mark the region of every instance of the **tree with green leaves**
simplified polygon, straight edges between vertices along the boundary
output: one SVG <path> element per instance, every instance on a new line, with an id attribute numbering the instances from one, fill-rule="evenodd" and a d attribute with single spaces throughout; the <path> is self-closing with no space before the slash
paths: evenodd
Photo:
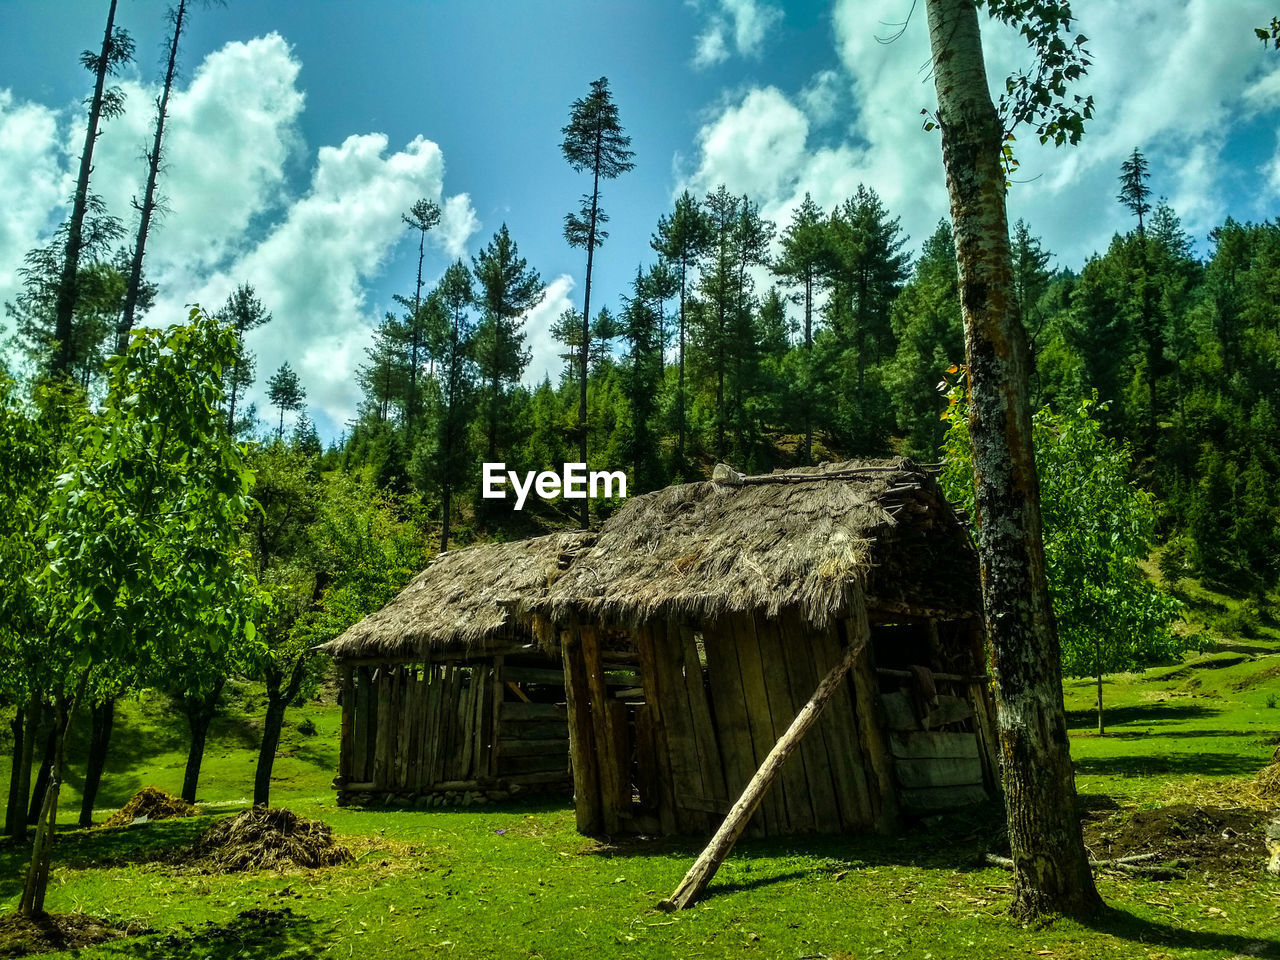
<path id="1" fill-rule="evenodd" d="M 391 423 L 396 406 L 403 408 L 408 390 L 409 371 L 403 348 L 405 342 L 404 325 L 388 312 L 374 332 L 373 341 L 365 350 L 367 361 L 356 370 L 356 378 L 364 394 L 363 416 L 383 425 Z"/>
<path id="2" fill-rule="evenodd" d="M 1093 108 L 1091 99 L 1067 96 L 1067 85 L 1083 75 L 1089 64 L 1084 37 L 1074 33 L 1070 4 L 1054 0 L 984 0 L 990 15 L 1018 27 L 1033 51 L 1036 65 L 1009 78 L 998 110 L 988 89 L 976 4 L 970 0 L 927 0 L 926 5 L 945 174 L 950 201 L 966 344 L 975 510 L 987 632 L 991 651 L 1014 877 L 1014 913 L 1026 917 L 1055 912 L 1085 916 L 1100 907 L 1081 832 L 1062 696 L 1060 644 L 1048 589 L 1028 396 L 1029 346 L 1016 306 L 1005 197 L 1007 149 L 1017 126 L 1032 125 L 1042 142 L 1076 143 Z"/>
<path id="3" fill-rule="evenodd" d="M 511 386 L 518 382 L 532 355 L 524 345 L 524 315 L 544 297 L 541 277 L 520 254 L 504 223 L 490 242 L 473 260 L 473 272 L 480 289 L 478 299 L 482 314 L 474 338 L 474 355 L 484 389 L 482 399 L 486 417 L 486 460 L 497 461 L 504 426 L 507 396 Z"/>
<path id="4" fill-rule="evenodd" d="M 442 410 L 436 424 L 436 437 L 433 461 L 441 494 L 441 526 L 440 551 L 447 551 L 451 532 L 453 495 L 459 484 L 459 478 L 466 475 L 470 464 L 468 426 L 476 388 L 473 354 L 474 323 L 470 315 L 470 309 L 475 300 L 472 277 L 464 262 L 459 260 L 447 269 L 432 296 L 438 300 L 448 320 L 448 336 L 443 345 L 438 369 L 441 382 Z"/>
<path id="5" fill-rule="evenodd" d="M 813 401 L 810 384 L 813 337 L 813 310 L 816 293 L 829 257 L 828 235 L 822 210 L 807 193 L 795 211 L 791 222 L 782 234 L 780 256 L 774 261 L 772 269 L 787 285 L 799 288 L 795 296 L 804 308 L 803 333 L 803 361 L 800 366 L 801 383 L 797 385 L 796 395 L 800 403 L 804 437 L 801 456 L 804 463 L 812 463 L 812 413 Z"/>
<path id="6" fill-rule="evenodd" d="M 100 197 L 91 193 L 86 202 L 86 211 L 81 228 L 70 338 L 62 359 L 62 374 L 86 388 L 101 377 L 106 351 L 103 347 L 117 319 L 124 294 L 128 265 L 110 249 L 124 231 L 118 219 L 108 214 Z M 7 314 L 14 322 L 13 346 L 25 356 L 39 376 L 49 373 L 60 345 L 56 335 L 56 315 L 60 295 L 62 270 L 71 224 L 62 223 L 49 242 L 28 252 L 17 272 L 23 284 L 20 292 L 5 305 Z M 154 298 L 155 287 L 147 283 L 142 291 L 148 306 Z"/>
<path id="7" fill-rule="evenodd" d="M 840 400 L 837 410 L 841 426 L 856 450 L 865 453 L 884 448 L 887 430 L 888 400 L 868 383 L 868 373 L 895 350 L 890 310 L 908 275 L 910 257 L 903 251 L 907 238 L 901 233 L 899 218 L 891 217 L 876 192 L 860 184 L 855 193 L 832 212 L 827 224 L 827 255 L 825 279 L 829 291 L 826 348 L 834 353 L 840 377 L 836 395 Z"/>
<path id="8" fill-rule="evenodd" d="M 283 443 L 283 420 L 285 412 L 297 412 L 302 409 L 306 398 L 306 391 L 296 373 L 286 360 L 267 382 L 267 390 L 270 401 L 279 411 L 279 419 L 277 440 Z"/>
<path id="9" fill-rule="evenodd" d="M 1103 435 L 1100 421 L 1092 414 L 1097 401 L 1085 401 L 1060 415 L 1045 406 L 1033 418 L 1034 443 L 1040 483 L 1047 577 L 1060 632 L 1064 672 L 1072 676 L 1094 676 L 1097 684 L 1098 734 L 1104 734 L 1103 674 L 1175 661 L 1188 645 L 1171 630 L 1182 606 L 1149 579 L 1139 564 L 1148 557 L 1155 536 L 1156 510 L 1155 499 L 1132 482 L 1130 450 Z M 950 425 L 944 447 L 946 466 L 941 480 L 948 495 L 972 510 L 972 458 L 962 391 L 955 389 L 946 416 Z"/>
<path id="10" fill-rule="evenodd" d="M 587 253 L 580 351 L 579 402 L 579 455 L 581 462 L 587 462 L 587 385 L 590 349 L 590 306 L 594 253 L 608 236 L 601 226 L 608 219 L 600 205 L 600 180 L 613 179 L 634 168 L 630 137 L 625 134 L 605 76 L 591 82 L 588 96 L 573 101 L 569 123 L 563 129 L 562 153 L 575 172 L 591 171 L 592 191 L 583 196 L 580 211 L 566 215 L 564 233 L 569 246 L 585 248 Z M 584 498 L 581 502 L 580 522 L 584 528 L 589 524 L 589 502 Z"/>
<path id="11" fill-rule="evenodd" d="M 110 0 L 102 45 L 98 52 L 86 51 L 81 55 L 81 62 L 95 77 L 94 91 L 87 101 L 88 117 L 71 214 L 65 234 L 54 312 L 54 350 L 49 371 L 55 376 L 66 376 L 71 372 L 73 361 L 73 323 L 78 294 L 80 263 L 84 242 L 84 224 L 91 207 L 89 187 L 95 149 L 101 121 L 122 115 L 124 108 L 124 94 L 118 87 L 106 88 L 107 77 L 116 75 L 133 57 L 134 44 L 127 31 L 114 26 L 118 0 Z"/>
<path id="12" fill-rule="evenodd" d="M 676 400 L 676 464 L 683 464 L 687 426 L 687 410 L 685 378 L 686 345 L 689 326 L 687 304 L 691 281 L 690 272 L 697 267 L 712 240 L 711 224 L 698 201 L 686 189 L 677 200 L 672 215 L 660 217 L 656 232 L 651 239 L 651 246 L 679 275 L 679 325 L 677 341 L 677 358 L 678 370 Z"/>
<path id="13" fill-rule="evenodd" d="M 56 713 L 54 765 L 41 813 L 19 911 L 29 917 L 43 913 L 69 724 L 85 694 L 94 670 L 128 669 L 143 660 L 172 662 L 194 650 L 238 648 L 253 641 L 259 596 L 237 535 L 248 507 L 252 475 L 224 429 L 220 409 L 221 371 L 234 357 L 235 337 L 226 327 L 194 309 L 188 325 L 134 335 L 126 354 L 110 361 L 107 394 L 98 410 L 77 409 L 68 414 L 67 439 L 58 452 L 57 479 L 31 533 L 46 546 L 35 601 L 45 627 L 27 646 L 26 658 Z"/>
<path id="14" fill-rule="evenodd" d="M 236 419 L 237 401 L 254 382 L 256 361 L 253 353 L 248 350 L 245 341 L 247 334 L 271 321 L 272 315 L 257 296 L 253 287 L 245 282 L 235 289 L 217 315 L 220 321 L 230 326 L 237 338 L 237 352 L 225 379 L 224 390 L 226 394 L 227 428 L 231 436 L 238 436 L 241 426 Z"/>
<path id="15" fill-rule="evenodd" d="M 896 347 L 894 357 L 885 363 L 884 382 L 894 407 L 898 432 L 905 438 L 905 453 L 926 462 L 936 460 L 946 428 L 940 417 L 947 406 L 937 386 L 947 368 L 958 368 L 965 354 L 955 255 L 950 224 L 943 219 L 923 245 L 913 269 L 913 275 L 894 302 L 890 315 Z"/>
<path id="16" fill-rule="evenodd" d="M 272 600 L 256 630 L 263 643 L 250 663 L 250 676 L 263 681 L 267 702 L 254 782 L 254 806 L 269 804 L 272 769 L 287 709 L 314 685 L 318 675 L 318 664 L 311 637 L 297 630 L 298 622 L 318 601 L 329 575 L 319 569 L 314 528 L 319 520 L 323 495 L 322 482 L 313 457 L 303 451 L 280 444 L 255 449 L 250 463 L 255 472 L 254 500 L 257 508 L 250 513 L 245 533 L 259 583 Z"/>

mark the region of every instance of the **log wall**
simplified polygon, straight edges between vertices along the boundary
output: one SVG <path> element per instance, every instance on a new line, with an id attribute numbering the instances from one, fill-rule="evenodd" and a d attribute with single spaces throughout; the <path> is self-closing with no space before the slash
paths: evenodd
<path id="1" fill-rule="evenodd" d="M 507 666 L 500 656 L 482 661 L 342 665 L 343 712 L 339 771 L 334 783 L 342 795 L 411 796 L 439 791 L 504 790 L 514 784 L 526 787 L 569 783 L 567 714 L 564 704 L 529 701 L 520 691 L 521 682 L 555 686 L 563 682 L 561 671 L 545 667 Z"/>

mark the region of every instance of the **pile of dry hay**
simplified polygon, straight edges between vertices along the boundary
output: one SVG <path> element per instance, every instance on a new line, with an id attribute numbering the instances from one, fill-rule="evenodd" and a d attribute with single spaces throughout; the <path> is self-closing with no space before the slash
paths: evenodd
<path id="1" fill-rule="evenodd" d="M 212 871 L 225 872 L 293 867 L 312 868 L 338 865 L 354 860 L 347 848 L 334 844 L 331 828 L 327 824 L 301 817 L 286 808 L 255 807 L 236 816 L 215 822 L 191 847 L 189 862 Z"/>
<path id="2" fill-rule="evenodd" d="M 1275 801 L 1280 801 L 1280 757 L 1277 757 L 1277 761 L 1270 764 L 1262 769 L 1255 777 L 1254 786 L 1258 794 L 1263 798 Z"/>
<path id="3" fill-rule="evenodd" d="M 145 818 L 149 821 L 192 816 L 198 812 L 195 806 L 158 788 L 148 786 L 139 791 L 126 804 L 103 823 L 102 827 L 120 827 L 129 825 L 139 818 Z"/>

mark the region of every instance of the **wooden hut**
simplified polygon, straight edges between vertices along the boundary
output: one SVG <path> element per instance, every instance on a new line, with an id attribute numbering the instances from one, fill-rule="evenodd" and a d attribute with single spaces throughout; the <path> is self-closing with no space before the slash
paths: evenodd
<path id="1" fill-rule="evenodd" d="M 578 826 L 582 832 L 711 832 L 820 682 L 851 644 L 864 644 L 854 666 L 763 800 L 750 825 L 754 835 L 889 829 L 904 814 L 931 812 L 979 801 L 998 790 L 992 707 L 986 680 L 977 558 L 966 530 L 929 472 L 905 460 L 836 463 L 748 478 L 719 466 L 712 481 L 681 485 L 633 498 L 605 524 L 596 542 L 546 594 L 521 604 L 545 645 L 560 650 L 565 673 Z"/>
<path id="2" fill-rule="evenodd" d="M 540 597 L 593 538 L 585 533 L 562 533 L 512 543 L 479 545 L 440 554 L 387 605 L 320 648 L 334 657 L 340 673 L 342 710 L 339 770 L 334 782 L 341 802 L 432 803 L 478 795 L 500 798 L 514 789 L 567 789 L 569 783 L 568 740 L 563 673 L 556 654 L 539 648 L 525 625 L 513 617 L 510 603 Z"/>

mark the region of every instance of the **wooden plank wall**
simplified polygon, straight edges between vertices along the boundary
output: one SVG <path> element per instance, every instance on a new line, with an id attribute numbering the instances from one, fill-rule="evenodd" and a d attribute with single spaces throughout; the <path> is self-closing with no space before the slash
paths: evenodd
<path id="1" fill-rule="evenodd" d="M 340 773 L 347 788 L 374 792 L 417 793 L 446 783 L 455 788 L 500 779 L 523 784 L 568 781 L 568 725 L 563 705 L 502 702 L 505 675 L 502 656 L 492 660 L 427 664 L 358 665 L 350 668 L 350 679 L 344 678 L 344 713 Z M 561 672 L 547 670 L 548 678 L 559 679 Z"/>
<path id="2" fill-rule="evenodd" d="M 680 622 L 651 623 L 635 634 L 645 698 L 644 746 L 637 753 L 641 782 L 670 783 L 670 790 L 656 797 L 661 830 L 706 833 L 714 829 L 824 676 L 840 658 L 845 640 L 837 625 L 818 632 L 795 614 L 772 620 L 730 615 L 702 624 L 701 642 L 706 662 L 704 671 L 693 628 Z M 883 806 L 871 778 L 853 679 L 849 679 L 787 764 L 750 823 L 750 834 L 775 835 L 868 828 L 877 823 Z M 850 629 L 866 629 L 865 622 Z"/>

